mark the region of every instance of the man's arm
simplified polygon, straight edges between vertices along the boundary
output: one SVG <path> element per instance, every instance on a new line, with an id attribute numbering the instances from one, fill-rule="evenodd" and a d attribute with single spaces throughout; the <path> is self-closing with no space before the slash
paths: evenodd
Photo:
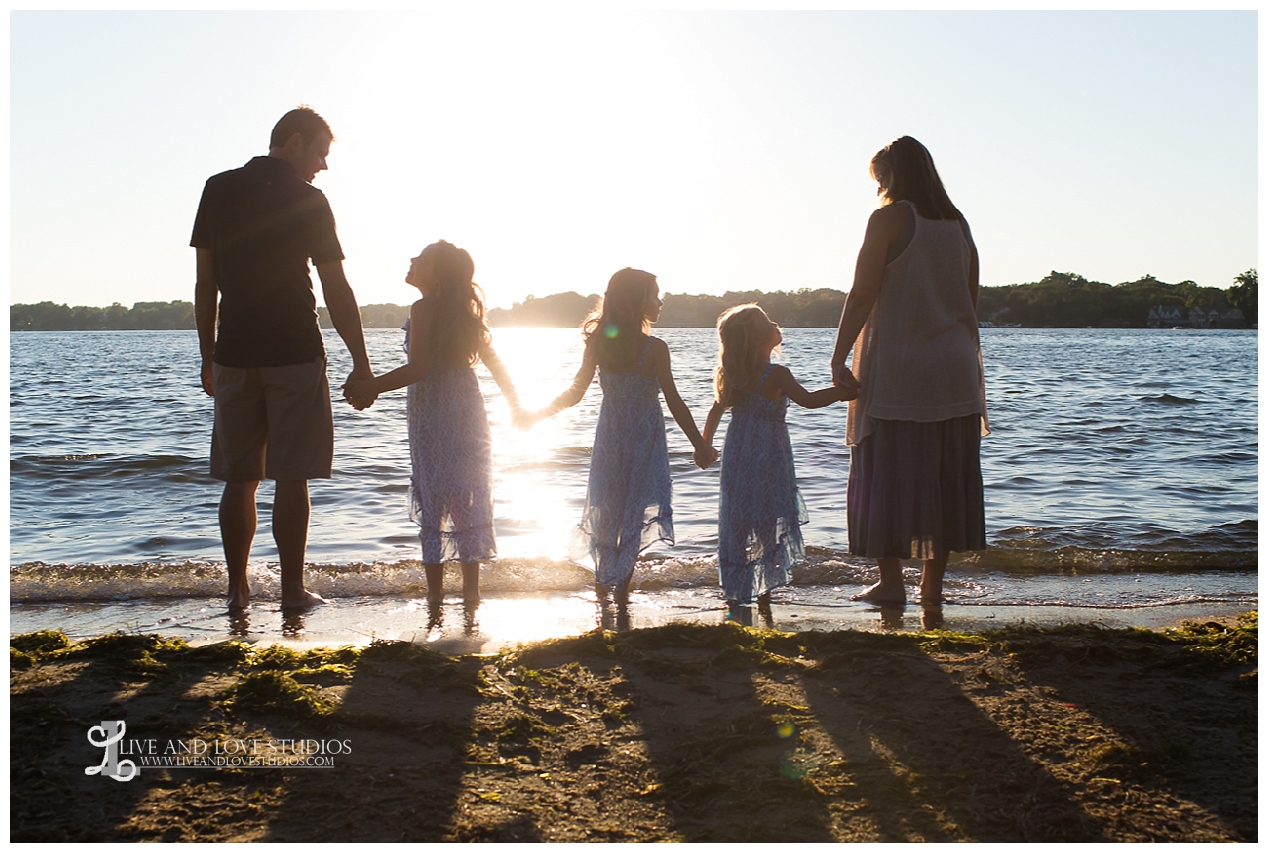
<path id="1" fill-rule="evenodd" d="M 355 297 L 343 271 L 342 261 L 331 261 L 315 265 L 322 284 L 323 295 L 332 323 L 348 349 L 353 361 L 353 369 L 347 379 L 370 379 L 373 375 L 366 349 L 359 310 Z M 359 409 L 367 408 L 376 400 L 376 396 L 359 399 L 352 404 Z"/>
<path id="2" fill-rule="evenodd" d="M 196 255 L 195 316 L 199 339 L 201 359 L 201 383 L 206 394 L 214 397 L 212 366 L 215 342 L 218 288 L 213 260 L 212 250 L 205 248 L 196 248 Z"/>

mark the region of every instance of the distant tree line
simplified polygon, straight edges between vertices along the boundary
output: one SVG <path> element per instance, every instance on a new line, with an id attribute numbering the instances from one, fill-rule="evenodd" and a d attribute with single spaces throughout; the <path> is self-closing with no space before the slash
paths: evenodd
<path id="1" fill-rule="evenodd" d="M 10 330 L 150 330 L 195 329 L 194 303 L 179 300 L 170 302 L 137 302 L 129 309 L 117 302 L 105 308 L 82 306 L 71 307 L 47 301 L 34 304 L 13 304 L 10 310 Z"/>
<path id="2" fill-rule="evenodd" d="M 1257 322 L 1257 271 L 1252 269 L 1237 276 L 1231 288 L 1200 287 L 1191 281 L 1168 284 L 1148 275 L 1136 281 L 1113 285 L 1091 281 L 1077 274 L 1052 272 L 1039 282 L 980 288 L 978 319 L 1001 325 L 1032 327 L 1144 327 L 1151 308 L 1171 305 L 1186 311 L 1197 307 L 1240 309 L 1248 325 Z M 732 291 L 721 296 L 665 294 L 659 327 L 712 327 L 726 307 L 756 301 L 774 321 L 785 327 L 833 327 L 838 323 L 846 293 L 832 289 L 803 289 L 791 292 Z M 48 303 L 11 305 L 11 330 L 54 330 L 195 329 L 193 303 L 183 301 L 135 303 L 130 309 L 117 303 L 105 308 Z M 599 299 L 569 292 L 540 297 L 531 296 L 507 309 L 491 308 L 486 315 L 491 326 L 577 327 Z M 400 328 L 409 316 L 409 306 L 373 304 L 360 307 L 364 328 Z M 332 327 L 325 307 L 318 308 L 322 327 Z"/>
<path id="3" fill-rule="evenodd" d="M 1196 308 L 1235 308 L 1241 311 L 1248 325 L 1257 322 L 1257 271 L 1252 269 L 1235 277 L 1236 284 L 1228 289 L 1201 287 L 1191 281 L 1169 284 L 1147 275 L 1136 281 L 1113 285 L 1088 280 L 1077 274 L 1052 272 L 1039 282 L 982 288 L 979 295 L 978 320 L 1028 327 L 1144 327 L 1150 309 L 1160 306 L 1173 306 L 1187 311 Z"/>

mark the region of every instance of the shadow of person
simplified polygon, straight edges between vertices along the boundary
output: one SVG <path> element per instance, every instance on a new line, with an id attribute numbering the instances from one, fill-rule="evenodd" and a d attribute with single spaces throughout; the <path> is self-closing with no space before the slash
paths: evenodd
<path id="1" fill-rule="evenodd" d="M 992 842 L 1105 840 L 1102 826 L 1078 805 L 1072 790 L 1035 759 L 963 691 L 962 687 L 910 636 L 837 632 L 823 635 L 800 635 L 815 663 L 801 680 L 807 705 L 845 764 L 848 798 L 833 808 L 837 827 L 848 836 L 850 827 L 865 827 L 876 841 L 979 841 Z"/>
<path id="2" fill-rule="evenodd" d="M 632 711 L 631 718 L 644 742 L 654 784 L 643 795 L 663 809 L 676 837 L 693 842 L 832 842 L 826 799 L 803 774 L 789 772 L 798 766 L 803 744 L 783 723 L 788 706 L 769 702 L 758 684 L 774 677 L 764 669 L 763 636 L 731 621 L 718 626 L 676 624 L 633 632 L 617 644 Z"/>
<path id="3" fill-rule="evenodd" d="M 340 839 L 374 842 L 446 840 L 469 766 L 469 751 L 475 738 L 475 713 L 482 700 L 479 657 L 451 657 L 411 643 L 373 643 L 360 652 L 338 707 L 331 715 L 304 723 L 279 720 L 272 724 L 281 737 L 336 738 L 347 743 L 348 749 L 336 757 L 334 768 L 286 768 L 282 789 L 286 793 L 263 840 L 292 842 L 329 841 L 334 826 Z"/>
<path id="4" fill-rule="evenodd" d="M 1025 635 L 1013 642 L 1013 657 L 1026 679 L 1067 711 L 1069 726 L 1077 726 L 1089 740 L 1086 763 L 1097 789 L 1095 797 L 1105 809 L 1142 791 L 1162 791 L 1171 808 L 1158 810 L 1154 822 L 1163 825 L 1190 812 L 1204 813 L 1207 836 L 1191 835 L 1193 841 L 1258 841 L 1258 736 L 1257 653 L 1252 653 L 1242 662 L 1212 654 L 1206 643 L 1227 640 L 1232 630 L 1218 623 L 1188 624 L 1189 636 L 1083 626 L 1072 626 Z M 1136 822 L 1140 840 L 1169 840 L 1175 837 L 1146 818 Z M 1254 649 L 1253 632 L 1247 631 L 1248 648 Z"/>
<path id="5" fill-rule="evenodd" d="M 214 681 L 242 661 L 246 649 L 239 643 L 192 647 L 154 635 L 111 634 L 89 640 L 48 664 L 34 667 L 31 684 L 26 686 L 20 667 L 11 665 L 10 718 L 11 841 L 59 841 L 182 840 L 186 826 L 151 815 L 135 821 L 145 802 L 171 788 L 209 778 L 207 769 L 168 769 L 146 762 L 144 756 L 162 759 L 169 743 L 188 744 L 196 738 L 213 737 L 203 726 L 216 711 L 219 684 Z M 138 774 L 122 781 L 132 770 L 118 767 L 113 778 L 105 770 L 90 774 L 85 770 L 108 759 L 108 749 L 93 745 L 88 729 L 121 721 L 118 732 L 123 737 L 113 745 L 117 761 L 131 761 Z M 224 795 L 247 797 L 248 781 L 224 779 Z M 11 640 L 15 647 L 25 642 L 21 637 Z"/>

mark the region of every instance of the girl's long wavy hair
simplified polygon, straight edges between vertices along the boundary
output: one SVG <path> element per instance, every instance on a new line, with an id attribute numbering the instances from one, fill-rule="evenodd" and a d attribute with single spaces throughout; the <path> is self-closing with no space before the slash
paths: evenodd
<path id="1" fill-rule="evenodd" d="M 874 156 L 869 165 L 869 173 L 876 180 L 878 165 L 886 167 L 890 173 L 891 179 L 889 189 L 883 192 L 884 203 L 889 204 L 900 201 L 910 201 L 915 205 L 919 215 L 927 219 L 961 219 L 963 214 L 952 204 L 939 176 L 930 153 L 921 143 L 908 135 L 893 141 Z"/>
<path id="2" fill-rule="evenodd" d="M 593 348 L 598 366 L 607 369 L 628 366 L 636 361 L 642 335 L 648 335 L 651 325 L 646 315 L 648 306 L 655 294 L 656 277 L 648 272 L 627 267 L 615 273 L 610 279 L 604 295 L 582 323 L 582 332 L 587 348 Z"/>
<path id="3" fill-rule="evenodd" d="M 758 320 L 770 320 L 756 302 L 731 307 L 718 317 L 717 328 L 720 346 L 718 364 L 715 371 L 715 399 L 725 407 L 731 407 L 741 402 L 749 395 L 758 391 L 758 383 L 764 363 L 763 354 L 758 339 Z"/>
<path id="4" fill-rule="evenodd" d="M 485 311 L 482 289 L 473 281 L 474 263 L 468 252 L 442 240 L 434 244 L 436 255 L 434 268 L 438 283 L 436 295 L 437 309 L 430 338 L 430 355 L 434 363 L 451 367 L 472 366 L 477 362 L 480 348 L 490 343 L 491 335 L 485 320 Z"/>

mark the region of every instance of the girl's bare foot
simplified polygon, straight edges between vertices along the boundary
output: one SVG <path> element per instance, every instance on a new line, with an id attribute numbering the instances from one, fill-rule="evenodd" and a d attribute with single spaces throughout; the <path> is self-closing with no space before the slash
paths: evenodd
<path id="1" fill-rule="evenodd" d="M 614 588 L 614 599 L 616 603 L 621 606 L 629 605 L 629 590 L 632 582 L 632 578 L 628 578 Z"/>
<path id="2" fill-rule="evenodd" d="M 756 604 L 758 613 L 763 617 L 769 618 L 771 615 L 771 596 L 770 591 L 757 596 Z"/>
<path id="3" fill-rule="evenodd" d="M 878 582 L 861 593 L 851 596 L 851 601 L 860 601 L 880 605 L 900 605 L 906 603 L 905 587 L 888 585 L 883 582 Z"/>
<path id="4" fill-rule="evenodd" d="M 463 599 L 465 604 L 470 605 L 476 604 L 480 601 L 479 582 L 479 563 L 462 565 L 463 583 Z"/>
<path id="5" fill-rule="evenodd" d="M 443 564 L 425 564 L 424 568 L 426 580 L 427 599 L 430 605 L 440 605 L 443 601 L 444 594 L 443 589 L 443 579 L 444 569 Z"/>

